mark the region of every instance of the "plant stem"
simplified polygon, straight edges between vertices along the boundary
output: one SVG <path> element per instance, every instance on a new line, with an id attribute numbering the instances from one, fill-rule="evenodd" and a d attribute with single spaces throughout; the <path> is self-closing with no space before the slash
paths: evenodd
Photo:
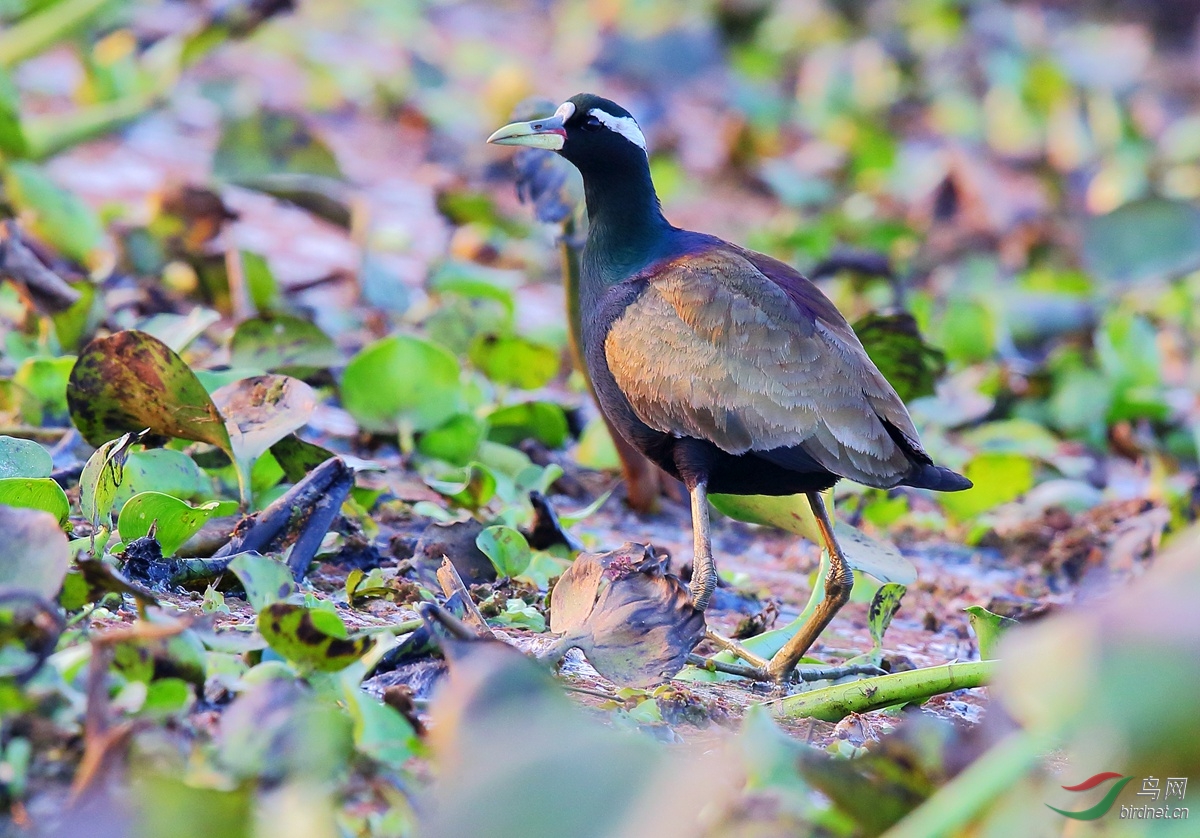
<path id="1" fill-rule="evenodd" d="M 991 678 L 996 661 L 981 661 L 947 664 L 860 680 L 847 684 L 830 686 L 787 697 L 775 702 L 770 702 L 770 709 L 777 715 L 784 718 L 813 718 L 835 722 L 852 713 L 860 713 L 904 703 L 923 700 L 937 694 L 984 685 Z"/>
<path id="2" fill-rule="evenodd" d="M 884 834 L 883 838 L 927 838 L 963 834 L 967 826 L 980 811 L 1030 771 L 1042 755 L 1055 745 L 1055 738 L 1043 732 L 1023 730 L 1011 734 L 994 746 L 912 812 Z"/>
<path id="3" fill-rule="evenodd" d="M 64 0 L 46 7 L 0 34 L 0 69 L 7 69 L 45 50 L 67 36 L 110 3 L 112 0 Z"/>

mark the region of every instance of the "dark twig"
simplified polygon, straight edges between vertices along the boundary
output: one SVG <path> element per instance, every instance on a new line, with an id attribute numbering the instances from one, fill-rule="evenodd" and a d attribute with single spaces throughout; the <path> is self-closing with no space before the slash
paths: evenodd
<path id="1" fill-rule="evenodd" d="M 22 239 L 21 232 L 16 222 L 9 220 L 4 223 L 5 238 L 0 241 L 0 277 L 7 278 L 22 288 L 35 306 L 45 313 L 54 314 L 67 310 L 79 300 L 82 295 L 44 264 Z"/>
<path id="2" fill-rule="evenodd" d="M 273 545 L 278 549 L 294 538 L 288 564 L 296 581 L 301 580 L 353 485 L 353 471 L 342 459 L 334 457 L 324 462 L 274 502 L 236 530 L 231 540 L 213 555 L 213 560 L 251 551 L 268 553 Z"/>

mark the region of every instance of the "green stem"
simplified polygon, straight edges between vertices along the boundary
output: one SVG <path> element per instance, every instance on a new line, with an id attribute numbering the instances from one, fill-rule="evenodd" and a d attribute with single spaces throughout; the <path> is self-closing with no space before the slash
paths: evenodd
<path id="1" fill-rule="evenodd" d="M 60 151 L 109 132 L 137 118 L 158 104 L 160 100 L 160 94 L 140 93 L 114 100 L 91 105 L 69 113 L 25 120 L 24 130 L 28 145 L 28 156 L 35 160 L 42 160 Z"/>
<path id="2" fill-rule="evenodd" d="M 987 683 L 994 671 L 995 661 L 952 663 L 855 681 L 849 684 L 835 685 L 794 695 L 769 704 L 771 710 L 778 716 L 785 718 L 813 718 L 835 722 L 852 713 L 861 713 L 900 704 L 924 700 L 934 695 L 951 691 L 982 686 Z"/>
<path id="3" fill-rule="evenodd" d="M 968 825 L 987 806 L 1035 767 L 1042 755 L 1055 746 L 1057 739 L 1042 732 L 1023 730 L 1011 734 L 993 747 L 888 831 L 882 838 L 931 838 L 964 834 Z"/>
<path id="4" fill-rule="evenodd" d="M 48 7 L 0 33 L 0 69 L 8 69 L 24 60 L 40 53 L 69 35 L 109 4 L 112 0 L 64 0 Z"/>
<path id="5" fill-rule="evenodd" d="M 367 628 L 355 633 L 363 636 L 379 634 L 387 634 L 397 636 L 409 634 L 414 632 L 423 626 L 423 621 L 419 619 L 414 619 L 391 625 Z"/>

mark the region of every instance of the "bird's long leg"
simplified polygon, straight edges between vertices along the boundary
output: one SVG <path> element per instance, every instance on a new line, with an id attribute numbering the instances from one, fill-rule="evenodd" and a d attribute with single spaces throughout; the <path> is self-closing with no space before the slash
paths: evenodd
<path id="1" fill-rule="evenodd" d="M 717 582 L 716 570 L 711 548 L 710 524 L 707 494 L 707 481 L 699 480 L 690 489 L 694 546 L 693 570 L 691 584 L 692 605 L 701 612 L 706 609 Z"/>
<path id="2" fill-rule="evenodd" d="M 853 572 L 834 536 L 832 523 L 820 494 L 816 492 L 811 492 L 806 495 L 815 515 L 822 538 L 823 548 L 829 552 L 830 566 L 824 585 L 824 597 L 807 623 L 770 660 L 767 671 L 773 680 L 783 682 L 790 678 L 798 662 L 848 600 L 853 583 Z"/>

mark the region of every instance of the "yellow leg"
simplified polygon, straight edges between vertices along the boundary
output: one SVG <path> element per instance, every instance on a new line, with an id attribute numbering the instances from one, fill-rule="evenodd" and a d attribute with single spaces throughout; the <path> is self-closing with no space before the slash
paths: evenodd
<path id="1" fill-rule="evenodd" d="M 811 492 L 806 495 L 815 515 L 823 541 L 822 548 L 828 551 L 830 566 L 824 585 L 824 597 L 809 620 L 771 659 L 767 668 L 767 674 L 774 680 L 782 683 L 790 679 L 798 663 L 818 637 L 849 599 L 853 581 L 853 574 L 834 536 L 832 523 L 820 494 Z"/>

